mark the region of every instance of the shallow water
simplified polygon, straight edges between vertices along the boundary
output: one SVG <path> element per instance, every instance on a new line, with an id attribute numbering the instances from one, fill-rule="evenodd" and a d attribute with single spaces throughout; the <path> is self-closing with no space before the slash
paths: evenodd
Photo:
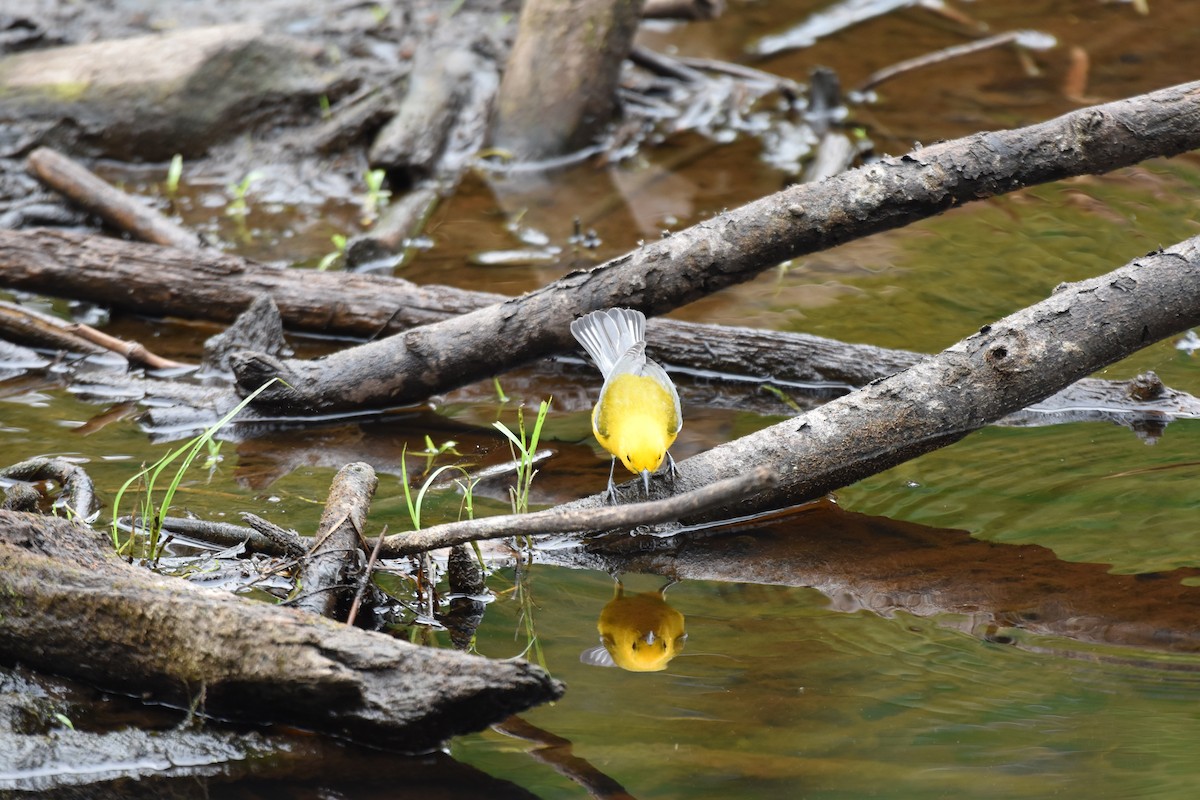
<path id="1" fill-rule="evenodd" d="M 1105 629 L 1103 619 L 1121 619 L 1122 576 L 1200 567 L 1199 425 L 1177 421 L 1154 440 L 1102 423 L 991 429 L 838 492 L 839 508 L 882 519 L 856 521 L 873 532 L 854 559 L 825 554 L 805 587 L 767 578 L 723 582 L 695 571 L 667 591 L 667 601 L 687 618 L 687 646 L 664 672 L 634 673 L 582 664 L 579 653 L 597 644 L 597 618 L 614 591 L 609 574 L 538 563 L 521 574 L 533 605 L 517 601 L 512 570 L 498 573 L 477 642 L 479 652 L 503 659 L 525 652 L 530 617 L 549 670 L 570 687 L 562 702 L 524 714 L 526 720 L 573 742 L 573 752 L 641 798 L 904 797 L 1191 797 L 1200 774 L 1192 751 L 1200 736 L 1200 658 L 1186 635 L 1173 653 L 1129 641 L 1139 619 L 1196 637 L 1179 613 L 1192 607 L 1146 589 L 1129 627 Z M 679 318 L 808 332 L 841 339 L 932 352 L 1046 295 L 1060 282 L 1102 274 L 1147 251 L 1196 235 L 1200 158 L 1188 156 L 1014 193 L 800 260 L 675 313 Z M 677 229 L 781 187 L 787 179 L 760 160 L 753 140 L 720 147 L 683 135 L 613 171 L 581 165 L 540 186 L 472 177 L 437 211 L 428 231 L 433 245 L 402 273 L 409 279 L 516 293 L 543 284 L 568 268 L 615 256 L 668 228 Z M 203 517 L 228 518 L 245 509 L 302 531 L 314 528 L 330 478 L 348 460 L 367 459 L 382 475 L 370 525 L 406 526 L 399 484 L 401 453 L 452 440 L 463 453 L 503 458 L 502 441 L 486 430 L 497 417 L 512 424 L 515 404 L 557 397 L 543 439 L 557 452 L 536 478 L 534 503 L 549 503 L 602 488 L 608 464 L 588 435 L 587 398 L 596 385 L 526 372 L 501 379 L 512 401 L 499 403 L 489 384 L 438 398 L 433 411 L 317 428 L 284 430 L 221 448 L 222 461 L 185 482 L 176 504 Z M 1025 26 L 1055 33 L 1062 46 L 1034 57 L 1043 72 L 1031 78 L 1008 49 L 897 78 L 853 114 L 882 152 L 902 152 L 915 140 L 927 141 L 1044 119 L 1078 106 L 1061 94 L 1069 46 L 1087 46 L 1094 66 L 1087 94 L 1107 100 L 1193 78 L 1185 57 L 1200 30 L 1200 12 L 1192 4 L 1155 2 L 1143 17 L 1129 3 L 1071 2 L 958 4 L 998 30 Z M 14 458 L 66 453 L 85 459 L 105 501 L 143 463 L 162 454 L 124 409 L 85 403 L 47 382 L 0 384 L 0 446 Z M 915 8 L 871 21 L 760 65 L 802 81 L 817 62 L 834 66 L 847 87 L 897 60 L 961 41 L 952 24 Z M 327 207 L 261 207 L 252 218 L 253 240 L 236 248 L 253 257 L 314 262 L 329 249 L 328 235 L 353 224 L 356 206 L 345 197 Z M 660 26 L 643 34 L 645 43 L 694 55 L 735 58 L 754 36 L 780 29 L 822 3 L 772 0 L 732 6 L 725 21 L 683 29 Z M 527 754 L 534 746 L 491 731 L 453 741 L 452 756 L 545 798 L 586 796 L 580 785 Z M 681 458 L 775 421 L 749 412 L 685 408 L 686 425 L 675 451 Z M 1200 395 L 1200 362 L 1164 341 L 1105 371 L 1116 380 L 1153 368 L 1169 386 Z M 519 244 L 504 223 L 516 220 L 564 248 L 557 264 L 470 268 L 470 256 Z M 192 355 L 207 329 L 118 317 L 108 327 L 167 353 Z M 189 223 L 237 241 L 215 198 L 184 214 Z M 1023 557 L 1056 571 L 1050 556 L 1017 545 L 1047 547 L 1072 593 L 1026 577 Z M 312 796 L 385 796 L 385 790 L 313 780 Z M 574 250 L 568 241 L 575 216 L 598 233 L 600 247 Z M 430 498 L 431 519 L 453 519 L 460 501 L 450 491 Z M 663 575 L 631 574 L 623 577 L 630 591 L 655 591 L 668 581 Z M 476 508 L 500 512 L 504 489 L 484 489 Z M 803 520 L 787 519 L 771 528 L 776 536 L 801 536 Z M 1188 570 L 1143 581 L 1200 583 Z M 924 544 L 903 544 L 904 535 L 935 529 Z M 946 551 L 937 564 L 915 561 L 914 553 Z M 868 566 L 891 572 L 895 584 L 871 577 Z M 1066 562 L 1097 565 L 1092 572 L 1073 573 Z M 250 797 L 255 786 L 221 789 Z"/>

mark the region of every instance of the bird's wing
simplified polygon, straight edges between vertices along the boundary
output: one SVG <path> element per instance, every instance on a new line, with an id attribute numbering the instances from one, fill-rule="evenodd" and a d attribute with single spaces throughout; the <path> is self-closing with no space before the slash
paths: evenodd
<path id="1" fill-rule="evenodd" d="M 593 412 L 593 428 L 606 437 L 609 433 L 608 426 L 602 424 L 601 410 L 604 406 L 608 390 L 619 377 L 630 374 L 637 375 L 642 375 L 648 360 L 645 355 L 645 341 L 634 344 L 618 359 L 605 374 L 605 380 L 600 392 L 599 398 Z"/>
<path id="2" fill-rule="evenodd" d="M 633 346 L 645 340 L 645 316 L 639 311 L 621 308 L 612 308 L 593 312 L 572 322 L 570 328 L 573 335 L 588 353 L 607 380 L 617 365 Z"/>
<path id="3" fill-rule="evenodd" d="M 673 401 L 674 413 L 673 419 L 668 422 L 668 430 L 673 435 L 678 433 L 682 426 L 682 418 L 680 401 L 677 390 L 669 376 L 659 364 L 652 360 L 645 358 L 643 353 L 644 364 L 640 369 L 641 374 L 652 378 L 658 383 L 667 389 Z"/>

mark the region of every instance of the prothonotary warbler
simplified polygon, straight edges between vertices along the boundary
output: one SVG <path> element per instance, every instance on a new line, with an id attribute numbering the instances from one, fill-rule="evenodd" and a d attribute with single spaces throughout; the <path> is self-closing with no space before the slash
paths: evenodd
<path id="1" fill-rule="evenodd" d="M 658 470 L 665 459 L 673 476 L 677 470 L 668 451 L 682 426 L 680 403 L 676 388 L 663 368 L 645 355 L 645 316 L 639 311 L 621 308 L 612 308 L 593 312 L 572 322 L 570 331 L 588 353 L 604 376 L 604 382 L 592 415 L 592 426 L 596 439 L 613 456 L 608 485 L 608 496 L 616 501 L 613 472 L 617 458 L 633 473 L 641 475 L 645 490 L 648 495 L 650 474 Z"/>

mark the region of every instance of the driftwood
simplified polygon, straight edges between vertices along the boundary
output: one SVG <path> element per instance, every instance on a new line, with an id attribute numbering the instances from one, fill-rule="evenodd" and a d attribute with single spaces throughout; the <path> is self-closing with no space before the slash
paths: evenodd
<path id="1" fill-rule="evenodd" d="M 1171 155 L 1200 146 L 1200 83 L 1192 83 L 1127 100 L 1077 111 L 1051 121 L 1012 131 L 980 134 L 932 146 L 837 176 L 821 183 L 800 185 L 718 216 L 586 272 L 574 273 L 517 299 L 334 354 L 315 362 L 280 360 L 247 354 L 234 367 L 240 393 L 250 393 L 275 376 L 284 380 L 258 396 L 256 407 L 296 413 L 334 412 L 402 404 L 492 375 L 534 358 L 571 349 L 569 321 L 590 309 L 625 304 L 655 315 L 744 280 L 784 260 L 933 215 L 960 203 L 1067 176 L 1110 170 L 1155 155 Z"/>
<path id="2" fill-rule="evenodd" d="M 301 594 L 293 601 L 296 607 L 332 619 L 346 619 L 354 593 L 355 583 L 364 566 L 365 557 L 360 546 L 371 499 L 378 483 L 374 470 L 367 464 L 356 462 L 343 467 L 335 477 L 325 505 L 311 552 L 304 561 L 298 579 Z"/>
<path id="3" fill-rule="evenodd" d="M 494 146 L 522 160 L 535 160 L 569 152 L 593 142 L 614 112 L 621 65 L 629 51 L 641 15 L 643 0 L 525 0 L 522 6 L 516 39 L 510 52 L 497 97 L 492 139 Z"/>
<path id="4" fill-rule="evenodd" d="M 564 689 L 538 668 L 519 661 L 493 661 L 456 652 L 417 647 L 384 635 L 361 631 L 296 610 L 254 602 L 154 574 L 122 562 L 106 551 L 99 534 L 64 520 L 0 511 L 0 658 L 177 706 L 198 705 L 204 713 L 228 719 L 283 722 L 394 749 L 425 752 L 455 734 L 479 729 L 530 706 L 559 697 Z"/>
<path id="5" fill-rule="evenodd" d="M 30 154 L 27 159 L 28 169 L 42 182 L 90 212 L 94 213 L 119 230 L 127 232 L 141 240 L 186 250 L 200 250 L 199 237 L 171 221 L 141 201 L 117 189 L 74 160 L 52 149 L 43 147 Z"/>
<path id="6" fill-rule="evenodd" d="M 400 101 L 396 114 L 377 135 L 369 151 L 369 161 L 375 166 L 386 168 L 393 177 L 403 178 L 403 183 L 433 178 L 454 184 L 469 157 L 480 149 L 487 134 L 488 115 L 499 80 L 494 54 L 505 45 L 496 39 L 502 28 L 491 13 L 462 9 L 436 23 L 436 28 L 424 38 L 415 56 L 405 95 Z"/>
<path id="7" fill-rule="evenodd" d="M 268 121 L 273 125 L 305 114 L 321 95 L 337 92 L 336 76 L 315 63 L 321 48 L 269 32 L 260 24 L 230 24 L 40 49 L 7 55 L 0 79 L 0 125 L 51 124 L 36 140 L 76 152 L 133 160 L 167 160 L 178 152 L 189 158 Z"/>

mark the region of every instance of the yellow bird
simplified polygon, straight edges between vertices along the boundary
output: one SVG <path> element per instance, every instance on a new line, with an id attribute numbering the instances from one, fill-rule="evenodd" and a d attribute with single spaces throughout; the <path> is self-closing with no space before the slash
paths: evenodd
<path id="1" fill-rule="evenodd" d="M 681 652 L 687 639 L 684 616 L 665 601 L 665 586 L 661 590 L 625 596 L 623 585 L 617 581 L 614 597 L 603 608 L 598 623 L 601 645 L 584 651 L 580 656 L 581 662 L 594 666 L 616 666 L 628 671 L 641 672 L 663 670 L 672 659 Z"/>
<path id="2" fill-rule="evenodd" d="M 648 495 L 650 473 L 658 471 L 665 458 L 672 476 L 678 472 L 668 450 L 683 425 L 677 389 L 663 368 L 645 355 L 645 316 L 639 311 L 619 307 L 593 312 L 572 322 L 570 330 L 604 375 L 604 382 L 592 415 L 592 426 L 596 439 L 613 456 L 608 485 L 608 497 L 616 501 L 613 473 L 617 458 L 633 473 L 642 475 L 644 489 Z"/>

